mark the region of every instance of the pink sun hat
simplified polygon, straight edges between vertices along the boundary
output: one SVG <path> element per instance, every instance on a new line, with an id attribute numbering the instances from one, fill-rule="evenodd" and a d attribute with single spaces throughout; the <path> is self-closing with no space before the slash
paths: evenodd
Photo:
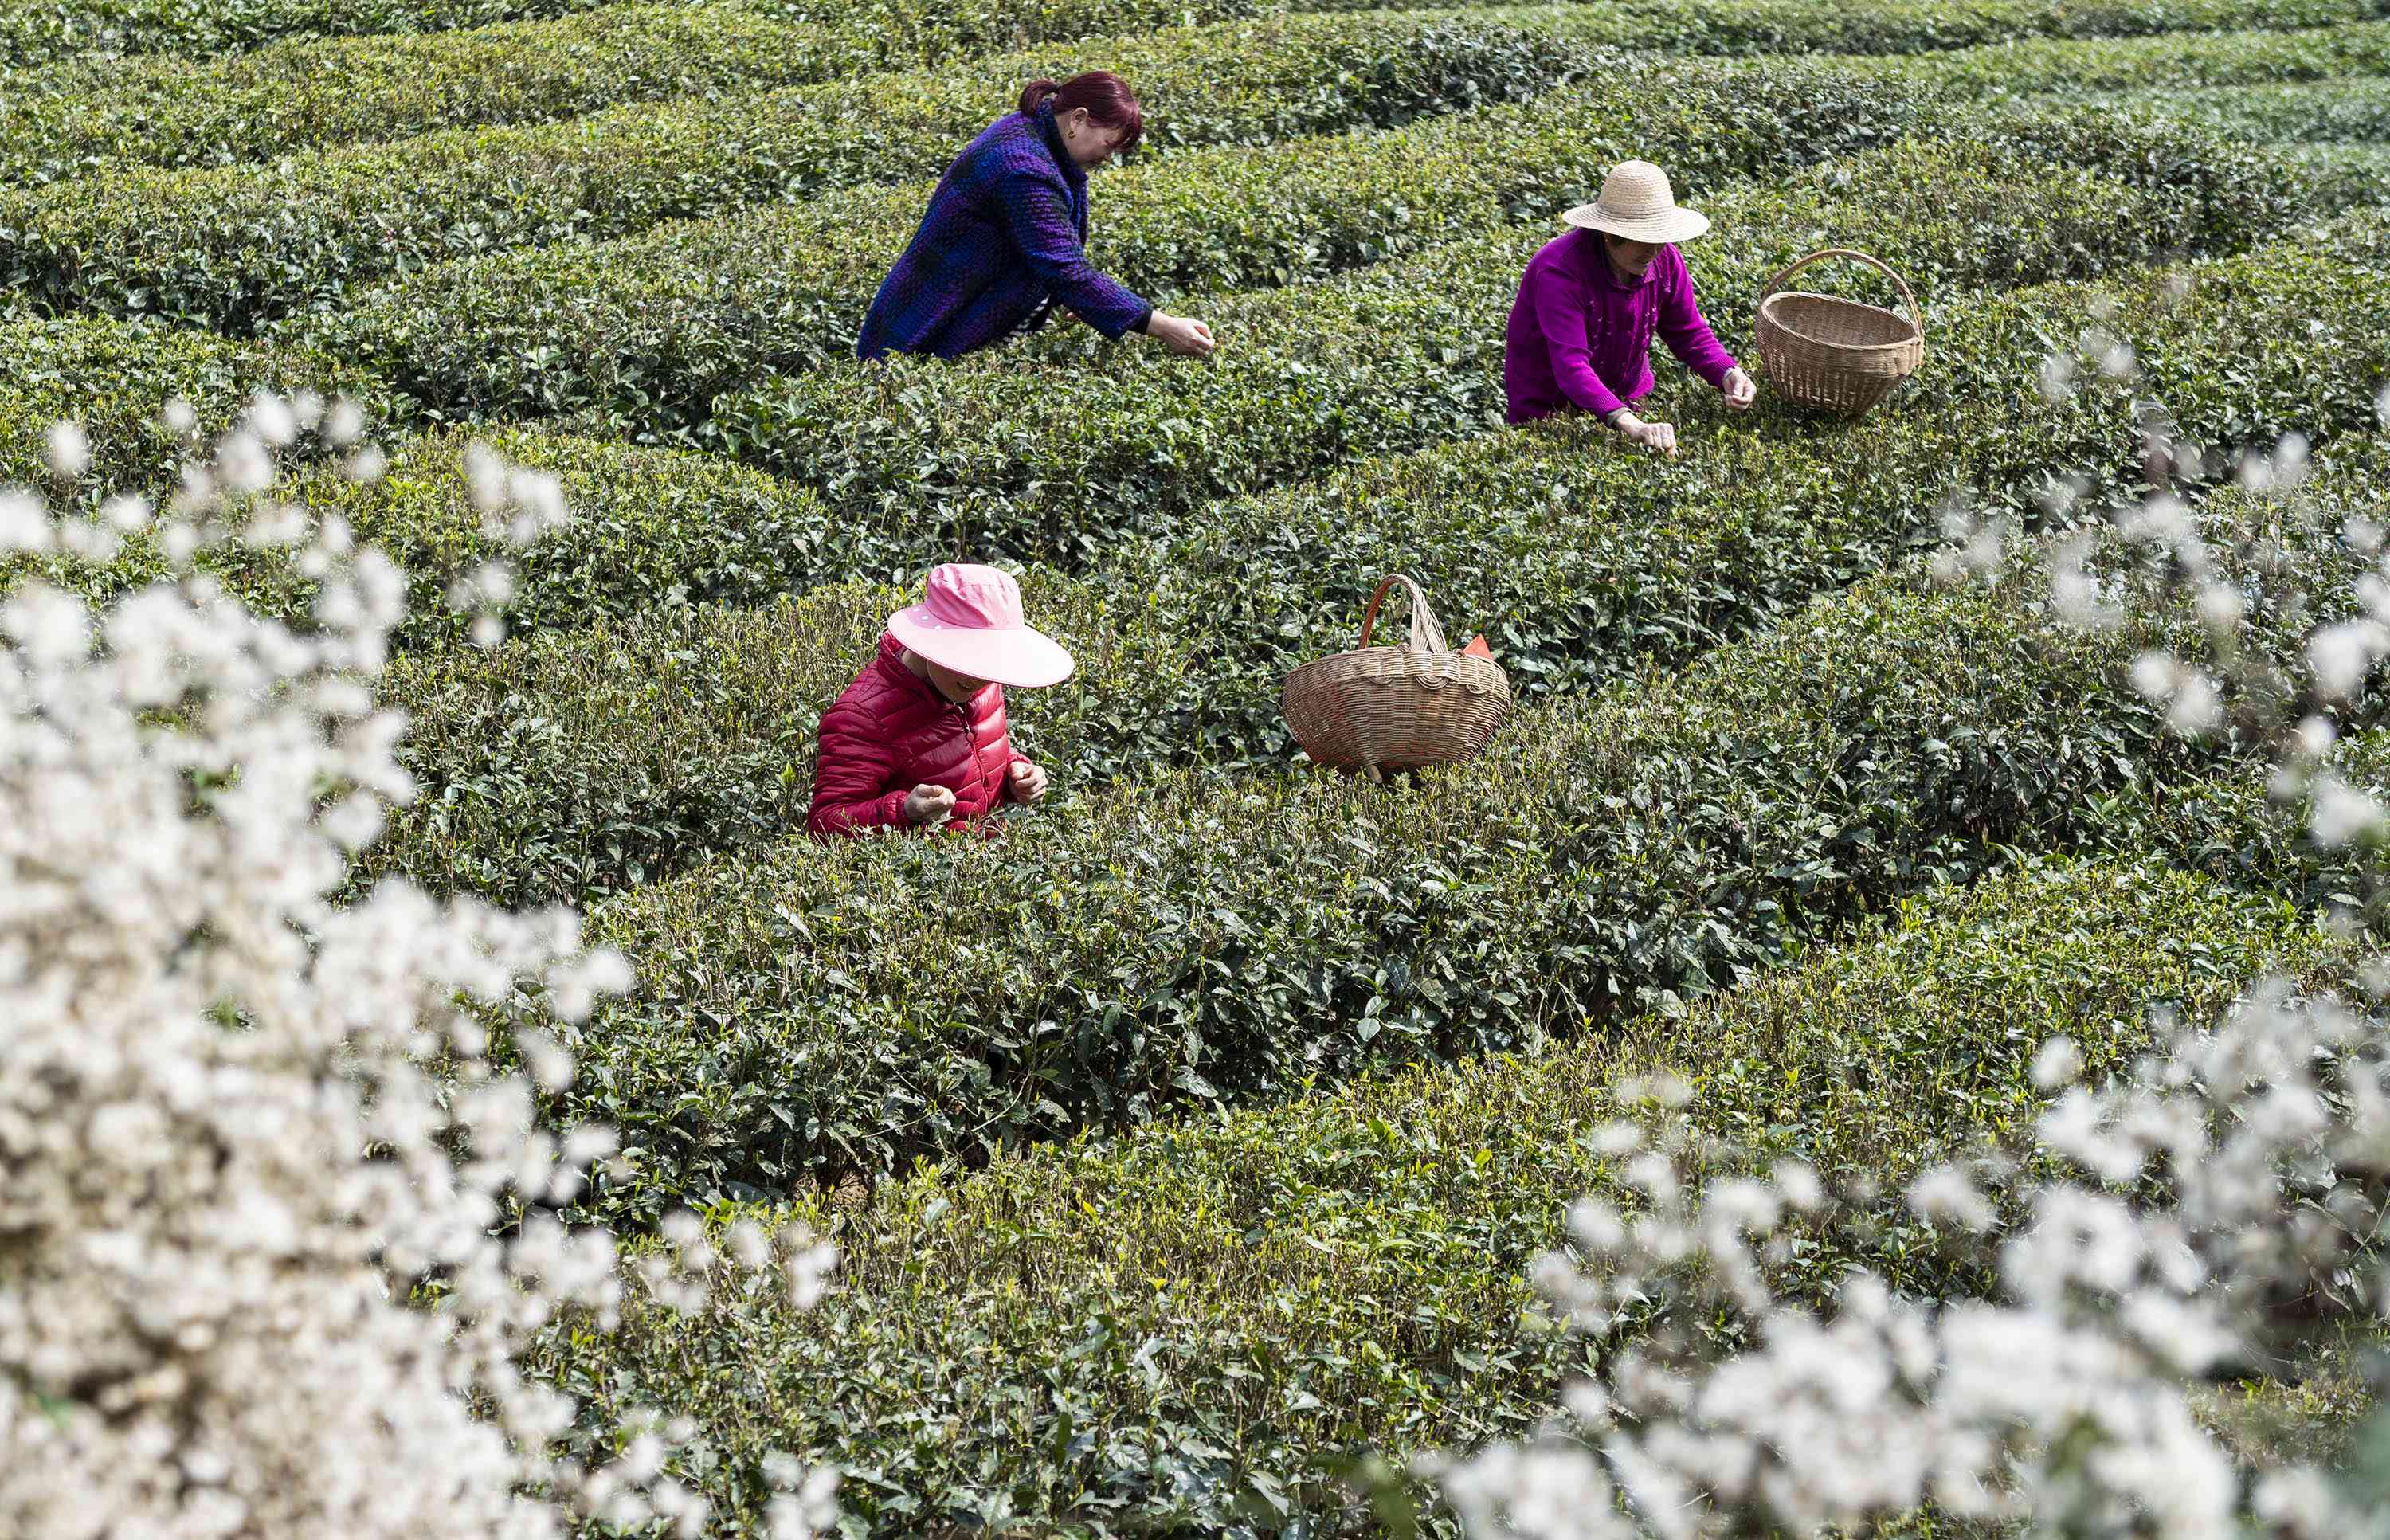
<path id="1" fill-rule="evenodd" d="M 1016 687 L 1044 687 L 1069 678 L 1076 666 L 1068 652 L 1055 641 L 1025 624 L 1019 585 L 1009 573 L 983 564 L 945 563 L 929 574 L 924 601 L 899 611 L 889 620 L 887 630 L 919 656 L 969 676 Z"/>

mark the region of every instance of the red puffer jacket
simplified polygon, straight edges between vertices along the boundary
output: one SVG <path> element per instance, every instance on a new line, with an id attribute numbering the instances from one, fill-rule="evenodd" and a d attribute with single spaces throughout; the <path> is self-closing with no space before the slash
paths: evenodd
<path id="1" fill-rule="evenodd" d="M 984 815 L 1009 794 L 1009 767 L 1016 758 L 1009 739 L 1002 687 L 991 685 L 964 706 L 954 705 L 903 663 L 903 648 L 893 635 L 882 635 L 878 654 L 825 714 L 820 724 L 816 772 L 807 828 L 816 836 L 854 833 L 876 827 L 909 828 L 902 809 L 906 795 L 917 786 L 935 783 L 955 792 L 952 831 L 974 823 L 992 832 Z"/>

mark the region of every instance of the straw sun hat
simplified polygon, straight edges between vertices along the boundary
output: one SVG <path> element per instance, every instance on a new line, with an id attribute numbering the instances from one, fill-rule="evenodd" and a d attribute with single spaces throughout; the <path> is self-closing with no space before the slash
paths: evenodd
<path id="1" fill-rule="evenodd" d="M 1577 228 L 1608 232 L 1625 239 L 1669 245 L 1697 237 L 1708 230 L 1711 223 L 1703 214 L 1677 205 L 1666 175 L 1657 165 L 1640 160 L 1622 162 L 1608 173 L 1596 201 L 1572 208 L 1561 216 L 1564 223 Z"/>

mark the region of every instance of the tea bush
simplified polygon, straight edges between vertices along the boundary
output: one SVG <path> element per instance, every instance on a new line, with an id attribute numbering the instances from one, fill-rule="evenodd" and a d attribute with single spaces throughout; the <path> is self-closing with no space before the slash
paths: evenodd
<path id="1" fill-rule="evenodd" d="M 1712 408 L 1689 426 L 1685 456 L 1664 472 L 1584 424 L 1558 423 L 1360 467 L 1320 484 L 1218 505 L 1182 530 L 1133 538 L 1134 509 L 1087 509 L 1084 545 L 1104 557 L 1081 578 L 1033 575 L 1031 605 L 1085 665 L 1069 687 L 1014 700 L 1017 730 L 1068 786 L 1170 763 L 1278 763 L 1292 751 L 1276 705 L 1277 681 L 1298 661 L 1345 647 L 1369 584 L 1394 569 L 1419 575 L 1453 627 L 1485 631 L 1523 695 L 1587 689 L 1648 661 L 1680 663 L 1934 540 L 1936 515 L 1957 495 L 1984 516 L 2034 517 L 2057 482 L 2077 476 L 2095 503 L 2138 476 L 2142 415 L 2119 392 L 2019 399 L 2016 361 L 2102 326 L 2141 343 L 2152 398 L 2175 404 L 2174 430 L 2223 450 L 2297 432 L 2325 443 L 2374 425 L 2373 391 L 2390 368 L 2381 285 L 2350 282 L 2349 256 L 2373 241 L 2377 270 L 2390 225 L 2373 215 L 2317 251 L 2294 245 L 2193 270 L 2101 288 L 2065 287 L 1988 302 L 1937 332 L 1933 364 L 1909 393 L 1854 427 L 1819 423 L 1767 406 L 1739 422 Z M 513 643 L 494 655 L 452 652 L 401 661 L 384 687 L 417 721 L 410 763 L 437 796 L 397 820 L 368 865 L 520 901 L 600 895 L 708 852 L 737 848 L 793 826 L 811 787 L 811 731 L 901 597 L 867 582 L 751 610 L 700 609 Z M 706 558 L 757 597 L 810 551 L 911 577 L 948 547 L 835 524 L 808 498 L 794 528 L 765 522 L 749 566 Z M 676 520 L 576 571 L 587 546 L 555 545 L 556 575 L 535 569 L 520 593 L 527 607 L 619 586 L 628 617 L 633 576 L 686 540 L 714 553 L 739 512 L 711 522 Z M 2311 322 L 2344 351 L 2342 367 L 2319 372 L 2301 340 Z M 2332 492 L 2362 512 L 2362 472 Z M 777 500 L 752 518 L 788 518 L 792 504 Z"/>
<path id="2" fill-rule="evenodd" d="M 1167 526 L 1208 500 L 1312 476 L 1356 456 L 1402 451 L 1501 420 L 1501 340 L 1522 267 L 1548 235 L 1539 229 L 1450 244 L 1327 284 L 1238 298 L 1206 310 L 1223 348 L 1203 365 L 1064 336 L 957 363 L 918 359 L 823 367 L 719 401 L 705 436 L 753 464 L 819 486 L 834 509 L 857 522 L 893 520 L 938 530 L 961 548 L 1057 551 L 1072 562 L 1087 558 L 1072 509 L 1090 497 L 1135 508 L 1147 529 Z M 1692 193 L 1715 224 L 1715 235 L 1686 249 L 1694 279 L 1730 348 L 1743 340 L 1741 303 L 1785 263 L 1823 245 L 1860 246 L 1903 270 L 1927 295 L 2083 275 L 2182 249 L 2226 247 L 2300 211 L 2304 188 L 2262 152 L 2197 135 L 2083 114 L 2032 122 L 2020 133 L 2068 147 L 2063 169 L 2039 161 L 2036 148 L 1953 134 L 1953 142 L 1917 141 L 1842 161 L 1810 175 Z"/>
<path id="3" fill-rule="evenodd" d="M 80 60 L 19 75 L 0 103 L 0 180 L 107 186 L 109 165 L 230 166 L 330 146 L 401 137 L 452 124 L 531 123 L 627 102 L 834 78 L 871 57 L 867 45 L 824 29 L 791 27 L 734 4 L 665 4 L 600 6 L 574 16 L 426 35 L 313 39 L 200 61 L 161 56 L 126 60 Z M 268 173 L 252 165 L 250 181 L 266 181 Z"/>
<path id="4" fill-rule="evenodd" d="M 2043 570 L 2021 558 L 1998 584 L 1951 589 L 1904 566 L 1672 674 L 1630 678 L 1592 701 L 1558 699 L 1525 709 L 1477 762 L 1413 789 L 1373 789 L 1306 775 L 1209 780 L 1159 772 L 991 840 L 795 841 L 715 860 L 600 906 L 591 928 L 638 964 L 636 994 L 601 1011 L 578 1046 L 585 1079 L 554 1110 L 618 1126 L 636 1172 L 592 1189 L 598 1212 L 649 1217 L 670 1204 L 767 1196 L 803 1179 L 900 1169 L 916 1155 L 972 1161 L 1084 1127 L 1141 1123 L 1177 1105 L 1260 1101 L 1387 1065 L 1540 1048 L 1552 1037 L 1735 984 L 1906 891 L 1996 866 L 2010 846 L 2147 849 L 2154 831 L 2114 814 L 2120 792 L 2164 797 L 2233 764 L 2247 746 L 2179 738 L 2125 678 L 2133 657 L 2171 633 L 2147 618 L 2088 632 L 2034 605 Z M 2300 597 L 2262 621 L 2267 656 L 2294 652 L 2315 617 L 2345 614 L 2363 559 L 2287 513 L 2265 528 L 2269 583 Z"/>
<path id="5" fill-rule="evenodd" d="M 775 82 L 838 80 L 857 72 L 1105 34 L 1134 53 L 1137 31 L 1305 11 L 1354 12 L 1366 6 L 1209 0 L 1204 4 L 925 6 L 915 0 L 746 0 L 742 3 L 613 5 L 559 20 L 431 37 L 296 38 L 250 55 L 200 60 L 170 58 L 67 61 L 14 71 L 0 99 L 0 180 L 50 181 L 109 160 L 161 166 L 220 165 L 442 129 L 561 119 L 692 91 L 715 93 Z M 1507 24 L 1559 23 L 1621 46 L 1735 55 L 1786 52 L 1908 53 L 2037 35 L 2083 37 L 2222 27 L 2306 28 L 2383 14 L 2379 0 L 2309 0 L 2262 8 L 2137 3 L 2086 9 L 2023 0 L 1956 7 L 1897 0 L 1838 6 L 1809 0 L 1684 6 L 1589 0 L 1562 11 L 1481 7 Z M 461 4 L 442 6 L 453 25 L 589 10 L 573 0 L 483 0 L 478 14 Z M 21 28 L 42 13 L 20 6 L 0 19 L 0 67 L 9 63 L 10 20 Z M 614 132 L 637 140 L 637 114 L 611 114 Z M 778 57 L 747 45 L 752 38 L 779 37 Z M 357 32 L 386 33 L 366 6 Z M 54 50 L 27 50 L 21 63 L 46 60 Z"/>
<path id="6" fill-rule="evenodd" d="M 161 492 L 186 452 L 231 426 L 244 405 L 260 391 L 346 397 L 360 408 L 363 430 L 404 425 L 405 408 L 368 373 L 302 348 L 235 342 L 197 334 L 139 330 L 115 320 L 0 320 L 0 486 L 48 480 L 46 443 L 53 424 L 65 420 L 81 428 L 93 454 L 85 486 Z M 192 409 L 188 428 L 176 428 L 163 413 L 178 398 Z"/>
<path id="7" fill-rule="evenodd" d="M 2390 79 L 2371 77 L 2279 86 L 2217 86 L 2191 90 L 2114 93 L 2093 98 L 2103 105 L 2158 113 L 2228 135 L 2280 145 L 2321 142 L 2390 142 Z"/>
<path id="8" fill-rule="evenodd" d="M 700 1425 L 679 1468 L 732 1513 L 750 1501 L 761 1452 L 780 1440 L 819 1449 L 848 1469 L 850 1509 L 874 1528 L 954 1526 L 1005 1515 L 1028 1525 L 1105 1524 L 1110 1515 L 1161 1513 L 1212 1534 L 1267 1530 L 1299 1512 L 1322 1534 L 1367 1527 L 1332 1480 L 1348 1456 L 1410 1451 L 1519 1431 L 1541 1414 L 1583 1351 L 1551 1328 L 1526 1279 L 1534 1257 L 1561 1241 L 1565 1205 L 1614 1178 L 1582 1136 L 1616 1115 L 1621 1083 L 1661 1067 L 1690 1078 L 1700 1127 L 1749 1144 L 1751 1161 L 1804 1158 L 1831 1178 L 1868 1174 L 1887 1190 L 1972 1136 L 2025 1123 L 2042 1101 L 2026 1072 L 2042 1043 L 2067 1034 L 2096 1065 L 2124 1063 L 2148 1042 L 2152 1009 L 2209 1021 L 2258 970 L 2281 969 L 2315 987 L 2340 982 L 2350 954 L 2282 907 L 2156 867 L 2061 863 L 1906 900 L 1864 938 L 1735 992 L 1532 1059 L 1495 1058 L 1302 1095 L 1277 1108 L 1153 1123 L 1107 1144 L 1087 1141 L 890 1183 L 856 1212 L 801 1195 L 795 1209 L 834 1233 L 843 1255 L 837 1290 L 814 1315 L 721 1290 L 696 1318 L 638 1303 L 610 1346 L 555 1331 L 545 1371 L 593 1397 L 588 1423 L 647 1400 Z M 1805 1248 L 1802 1265 L 1822 1300 L 1841 1262 L 1864 1259 L 1920 1286 L 1940 1282 L 1931 1233 L 1898 1212 L 1871 1244 L 1844 1234 Z"/>
<path id="9" fill-rule="evenodd" d="M 2294 801 L 2285 806 L 2271 776 L 2254 774 L 2219 778 L 2172 800 L 2160 821 L 2145 798 L 2127 795 L 2093 816 L 2121 826 L 2163 828 L 2154 851 L 2178 868 L 2287 898 L 2307 911 L 2327 914 L 2337 923 L 2363 926 L 2373 940 L 2384 934 L 2390 913 L 2390 887 L 2380 866 L 2378 838 L 2321 844 L 2310 828 L 2311 804 Z M 2377 726 L 2361 728 L 2339 739 L 2322 764 L 2325 771 L 2339 781 L 2378 800 L 2390 792 L 2390 732 Z M 2371 469 L 2377 478 L 2386 467 L 2378 456 Z"/>
<path id="10" fill-rule="evenodd" d="M 493 610 L 517 631 L 585 626 L 596 619 L 665 612 L 732 595 L 748 603 L 868 567 L 873 551 L 831 522 L 812 490 L 716 458 L 518 429 L 436 430 L 392 443 L 386 473 L 366 484 L 329 466 L 302 472 L 276 487 L 276 499 L 313 518 L 345 520 L 358 541 L 374 543 L 407 570 L 410 612 L 394 633 L 399 646 L 410 648 L 465 641 L 469 626 L 442 601 L 451 579 L 498 558 L 512 569 L 511 594 Z M 520 468 L 555 478 L 572 520 L 526 546 L 512 548 L 486 530 L 473 499 L 475 444 Z M 253 607 L 293 617 L 304 614 L 315 586 L 276 554 L 230 546 L 212 557 L 211 568 Z M 135 573 L 86 574 L 85 584 L 128 581 Z M 885 558 L 910 565 L 911 550 Z"/>
<path id="11" fill-rule="evenodd" d="M 908 73 L 658 108 L 641 105 L 540 128 L 463 130 L 256 167 L 171 173 L 135 169 L 42 190 L 0 192 L 0 268 L 44 305 L 159 314 L 233 330 L 328 301 L 357 282 L 475 252 L 643 230 L 662 222 L 896 179 L 934 177 L 970 136 L 1011 107 L 1021 82 L 1103 61 L 1131 74 L 1154 114 L 1157 147 L 1266 143 L 1533 95 L 1585 71 L 1598 57 L 1561 26 L 1525 28 L 1396 15 L 1284 20 L 1190 29 Z M 911 226 L 880 232 L 899 250 Z"/>
<path id="12" fill-rule="evenodd" d="M 444 31 L 523 18 L 563 15 L 591 8 L 604 0 L 377 0 L 335 4 L 330 0 L 25 0 L 0 14 L 0 69 L 37 65 L 61 55 L 171 52 L 199 54 L 254 46 L 273 39 L 320 33 L 395 33 Z"/>
<path id="13" fill-rule="evenodd" d="M 1301 282 L 1523 219 L 1542 219 L 1589 189 L 1625 143 L 1665 156 L 1683 181 L 1770 171 L 1890 140 L 1916 121 L 1909 92 L 1843 89 L 1830 71 L 1661 62 L 1634 71 L 1665 104 L 1619 98 L 1616 86 L 1560 93 L 1525 107 L 1488 109 L 1394 132 L 1206 153 L 1106 176 L 1099 186 L 1098 252 L 1107 270 L 1162 302 L 1183 293 Z M 594 430 L 688 438 L 719 396 L 767 379 L 852 359 L 855 334 L 877 287 L 917 225 L 929 188 L 911 185 L 664 229 L 596 249 L 560 249 L 449 263 L 369 294 L 326 326 L 294 321 L 288 328 L 377 366 L 438 414 L 449 417 L 566 414 Z M 1833 132 L 1816 134 L 1806 112 L 1831 103 Z M 1484 154 L 1490 138 L 1505 145 L 1498 167 Z"/>
<path id="14" fill-rule="evenodd" d="M 1853 59 L 1854 70 L 1885 78 L 1928 79 L 1970 100 L 2007 96 L 2027 97 L 2060 90 L 2122 90 L 2287 83 L 2379 74 L 2390 60 L 2390 24 L 2364 21 L 2303 31 L 2178 33 L 2153 38 L 2062 40 L 2026 37 L 1928 57 Z"/>
<path id="15" fill-rule="evenodd" d="M 2282 148 L 2287 160 L 2300 168 L 2300 174 L 2313 181 L 2327 198 L 2343 202 L 2379 202 L 2390 198 L 2390 143 L 2334 142 L 2327 143 L 2294 143 Z"/>
<path id="16" fill-rule="evenodd" d="M 2025 39 L 2125 38 L 2224 29 L 2306 30 L 2390 16 L 2382 0 L 2306 0 L 2257 6 L 2209 0 L 2185 5 L 2150 5 L 2138 0 L 2052 5 L 2041 0 L 1972 0 L 1938 5 L 1906 3 L 1831 6 L 1810 0 L 1627 0 L 1617 7 L 1631 45 L 1706 52 L 1905 54 L 1962 48 Z"/>
<path id="17" fill-rule="evenodd" d="M 1231 14 L 1216 3 L 1163 7 L 1049 0 L 1027 6 L 1015 0 L 965 0 L 935 5 L 913 0 L 688 0 L 683 5 L 630 6 L 609 0 L 373 0 L 335 6 L 328 0 L 243 0 L 202 5 L 197 0 L 32 0 L 0 16 L 0 67 L 43 64 L 62 55 L 218 54 L 283 40 L 279 52 L 301 58 L 323 45 L 311 40 L 361 38 L 405 47 L 408 34 L 484 27 L 523 19 L 574 18 L 579 12 L 611 11 L 627 25 L 655 24 L 673 36 L 669 8 L 711 11 L 726 27 L 739 24 L 736 11 L 780 25 L 837 29 L 849 34 L 854 46 L 899 50 L 898 58 L 917 58 L 949 50 L 994 51 L 1046 38 L 1083 35 L 1136 25 L 1161 26 Z M 543 35 L 560 43 L 575 35 L 569 21 L 545 34 L 532 30 L 511 72 L 536 80 L 545 71 L 573 69 L 566 48 L 543 46 Z M 2124 7 L 2125 16 L 2162 18 L 2171 6 Z M 470 85 L 457 105 L 469 112 Z"/>

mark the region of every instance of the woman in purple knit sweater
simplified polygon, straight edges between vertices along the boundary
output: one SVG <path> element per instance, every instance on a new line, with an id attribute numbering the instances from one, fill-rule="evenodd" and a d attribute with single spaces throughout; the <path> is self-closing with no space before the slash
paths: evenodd
<path id="1" fill-rule="evenodd" d="M 951 358 L 1041 327 L 1058 307 L 1113 340 L 1138 331 L 1183 354 L 1208 355 L 1214 343 L 1203 323 L 1164 314 L 1092 265 L 1086 253 L 1088 225 L 1087 172 L 1137 143 L 1142 129 L 1141 107 L 1124 81 L 1109 71 L 1088 71 L 1063 83 L 1037 80 L 1023 89 L 1017 110 L 998 120 L 966 147 L 938 184 L 920 227 L 878 292 L 858 337 L 857 356 L 867 361 L 895 351 Z"/>
<path id="2" fill-rule="evenodd" d="M 1596 202 L 1569 210 L 1562 219 L 1574 228 L 1542 247 L 1525 271 L 1507 330 L 1505 369 L 1509 421 L 1516 426 L 1574 406 L 1653 452 L 1674 456 L 1677 439 L 1671 424 L 1643 421 L 1631 407 L 1654 387 L 1648 352 L 1655 334 L 1691 370 L 1722 392 L 1732 409 L 1748 409 L 1756 386 L 1718 341 L 1701 312 L 1685 263 L 1675 243 L 1699 237 L 1710 227 L 1704 216 L 1677 205 L 1664 172 L 1649 162 L 1632 160 L 1613 168 Z"/>

